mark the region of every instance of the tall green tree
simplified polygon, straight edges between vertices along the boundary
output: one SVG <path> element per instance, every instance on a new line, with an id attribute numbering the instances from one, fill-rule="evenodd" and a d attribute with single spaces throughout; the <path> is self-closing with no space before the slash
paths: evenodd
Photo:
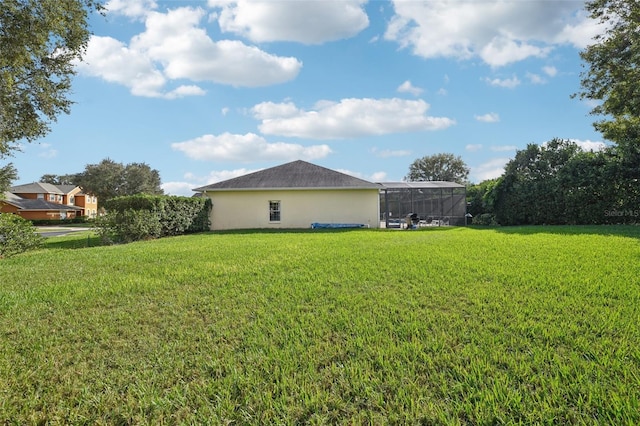
<path id="1" fill-rule="evenodd" d="M 89 13 L 103 9 L 98 0 L 0 0 L 0 159 L 10 156 L 19 148 L 19 142 L 25 140 L 29 142 L 45 135 L 50 129 L 50 124 L 60 113 L 69 113 L 72 102 L 68 97 L 71 89 L 71 80 L 74 73 L 74 62 L 80 59 L 87 45 L 90 35 L 88 24 Z M 10 163 L 0 168 L 0 195 L 4 192 L 17 177 L 16 169 Z"/>
<path id="2" fill-rule="evenodd" d="M 1 0 L 0 5 L 0 156 L 6 156 L 18 148 L 17 142 L 23 140 L 32 141 L 46 134 L 52 121 L 61 113 L 69 113 L 72 102 L 68 98 L 74 73 L 74 61 L 80 60 L 89 40 L 88 16 L 91 12 L 102 7 L 97 0 Z"/>
<path id="3" fill-rule="evenodd" d="M 74 185 L 77 178 L 77 174 L 64 175 L 46 174 L 41 176 L 39 182 L 52 184 L 55 185 Z"/>
<path id="4" fill-rule="evenodd" d="M 17 170 L 15 168 L 12 163 L 10 163 L 0 168 L 0 199 L 3 199 L 4 195 L 2 194 L 9 189 L 13 181 L 18 178 Z"/>
<path id="5" fill-rule="evenodd" d="M 605 138 L 621 145 L 631 144 L 640 145 L 640 3 L 636 0 L 592 0 L 587 3 L 586 8 L 592 18 L 603 24 L 604 32 L 595 37 L 594 42 L 580 54 L 587 67 L 581 74 L 581 90 L 577 95 L 581 98 L 600 102 L 592 109 L 592 114 L 601 117 L 593 126 L 602 133 Z"/>
<path id="6" fill-rule="evenodd" d="M 470 170 L 461 157 L 450 153 L 441 153 L 436 155 L 427 156 L 417 159 L 410 165 L 409 172 L 405 178 L 408 181 L 447 181 L 461 183 L 466 183 Z"/>
<path id="7" fill-rule="evenodd" d="M 484 214 L 489 214 L 493 213 L 491 204 L 487 202 L 485 196 L 497 182 L 499 178 L 494 178 L 483 181 L 477 184 L 468 184 L 466 189 L 467 203 L 467 213 L 471 214 L 474 217 Z"/>
<path id="8" fill-rule="evenodd" d="M 506 165 L 505 172 L 487 192 L 483 198 L 491 207 L 499 223 L 505 225 L 576 224 L 629 223 L 638 222 L 637 209 L 630 187 L 635 187 L 636 194 L 640 189 L 637 184 L 624 178 L 626 160 L 617 147 L 607 148 L 600 152 L 582 151 L 575 142 L 559 139 L 554 139 L 541 146 L 530 143 L 525 149 L 517 152 L 515 158 Z"/>
<path id="9" fill-rule="evenodd" d="M 141 194 L 162 195 L 161 181 L 159 172 L 144 163 L 132 163 L 125 165 L 107 158 L 96 164 L 90 164 L 86 166 L 84 171 L 75 175 L 73 184 L 81 186 L 85 192 L 96 195 L 101 205 L 108 200 L 116 197 Z"/>
<path id="10" fill-rule="evenodd" d="M 152 195 L 162 195 L 163 191 L 161 187 L 161 180 L 159 172 L 148 165 L 144 163 L 130 163 L 125 166 L 124 171 L 124 180 L 121 192 L 125 195 L 145 194 Z"/>

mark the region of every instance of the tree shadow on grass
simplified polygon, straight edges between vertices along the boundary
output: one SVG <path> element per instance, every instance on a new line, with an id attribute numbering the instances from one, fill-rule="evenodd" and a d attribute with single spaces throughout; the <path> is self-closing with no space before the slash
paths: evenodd
<path id="1" fill-rule="evenodd" d="M 471 227 L 477 230 L 490 230 L 496 232 L 507 234 L 527 235 L 540 234 L 567 235 L 592 235 L 617 236 L 640 239 L 640 225 L 531 225 L 527 226 L 484 227 L 476 226 Z"/>
<path id="2" fill-rule="evenodd" d="M 49 249 L 79 249 L 91 247 L 105 246 L 101 238 L 101 237 L 93 235 L 85 235 L 83 236 L 77 236 L 76 238 L 62 237 L 52 237 L 45 239 L 44 248 Z"/>

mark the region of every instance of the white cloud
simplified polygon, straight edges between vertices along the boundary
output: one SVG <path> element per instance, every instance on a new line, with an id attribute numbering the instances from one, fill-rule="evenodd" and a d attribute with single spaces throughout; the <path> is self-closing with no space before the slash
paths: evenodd
<path id="1" fill-rule="evenodd" d="M 495 146 L 495 145 L 490 147 L 490 150 L 494 152 L 502 152 L 513 151 L 517 150 L 517 146 L 511 145 L 499 146 Z"/>
<path id="2" fill-rule="evenodd" d="M 128 48 L 124 43 L 109 37 L 91 36 L 83 62 L 78 63 L 78 69 L 85 74 L 100 77 L 106 81 L 123 85 L 131 89 L 132 94 L 139 96 L 154 97 L 160 97 L 164 96 L 162 89 L 167 84 L 167 80 L 162 73 L 147 56 Z"/>
<path id="3" fill-rule="evenodd" d="M 386 180 L 387 178 L 387 173 L 385 172 L 376 172 L 371 175 L 369 180 L 373 182 L 381 182 Z"/>
<path id="4" fill-rule="evenodd" d="M 511 159 L 507 158 L 496 158 L 488 161 L 475 167 L 471 167 L 471 172 L 470 174 L 475 181 L 480 182 L 485 180 L 492 179 L 496 178 L 500 176 L 504 173 L 504 168 L 507 163 Z"/>
<path id="5" fill-rule="evenodd" d="M 543 57 L 547 55 L 550 50 L 549 48 L 542 48 L 525 43 L 515 41 L 507 37 L 501 36 L 493 39 L 487 44 L 481 48 L 479 55 L 486 63 L 494 67 L 504 66 L 511 63 L 516 62 L 532 57 Z"/>
<path id="6" fill-rule="evenodd" d="M 415 55 L 427 58 L 448 57 L 466 60 L 478 57 L 495 68 L 532 57 L 545 57 L 557 45 L 570 44 L 582 49 L 597 32 L 597 25 L 582 12 L 584 1 L 510 1 L 498 0 L 461 2 L 457 0 L 421 1 L 393 0 L 395 14 L 390 21 L 384 36 L 388 40 L 396 41 L 403 48 L 410 48 Z"/>
<path id="7" fill-rule="evenodd" d="M 166 194 L 170 195 L 185 196 L 191 196 L 195 193 L 191 190 L 198 185 L 188 182 L 166 182 L 161 184 L 161 187 Z"/>
<path id="8" fill-rule="evenodd" d="M 571 141 L 576 143 L 579 147 L 585 151 L 592 151 L 596 152 L 604 150 L 606 147 L 606 143 L 599 141 L 583 140 L 575 139 L 570 139 Z"/>
<path id="9" fill-rule="evenodd" d="M 500 87 L 512 89 L 520 85 L 521 81 L 517 77 L 516 75 L 511 78 L 504 79 L 496 78 L 493 79 L 487 78 L 483 80 L 490 85 L 496 87 Z"/>
<path id="10" fill-rule="evenodd" d="M 406 156 L 411 155 L 412 152 L 409 150 L 379 150 L 375 147 L 371 149 L 371 151 L 375 156 L 381 158 L 402 157 Z"/>
<path id="11" fill-rule="evenodd" d="M 468 144 L 465 146 L 465 150 L 472 152 L 475 152 L 480 151 L 483 147 L 483 145 L 481 144 Z"/>
<path id="12" fill-rule="evenodd" d="M 47 143 L 41 143 L 40 146 L 40 152 L 38 153 L 38 157 L 49 159 L 51 159 L 57 157 L 58 153 L 58 152 L 51 144 Z"/>
<path id="13" fill-rule="evenodd" d="M 303 64 L 293 57 L 277 56 L 235 40 L 213 41 L 200 25 L 206 12 L 200 8 L 181 7 L 162 13 L 150 10 L 145 16 L 145 30 L 132 38 L 128 44 L 110 37 L 92 36 L 83 62 L 78 63 L 79 70 L 88 75 L 100 77 L 107 81 L 125 85 L 136 96 L 174 98 L 204 94 L 204 90 L 194 85 L 185 85 L 172 89 L 166 88 L 172 81 L 189 80 L 197 82 L 206 81 L 234 86 L 257 87 L 283 83 L 296 77 Z"/>
<path id="14" fill-rule="evenodd" d="M 140 18 L 144 18 L 151 10 L 155 10 L 157 7 L 155 0 L 110 0 L 104 5 L 108 13 L 119 14 L 135 19 Z"/>
<path id="15" fill-rule="evenodd" d="M 243 135 L 224 133 L 218 136 L 209 134 L 187 141 L 172 144 L 172 149 L 185 153 L 188 157 L 199 160 L 251 162 L 267 160 L 282 161 L 301 159 L 308 160 L 323 158 L 332 152 L 328 145 L 315 145 L 307 147 L 302 145 L 279 142 L 275 143 L 269 143 L 261 136 L 251 133 Z"/>
<path id="16" fill-rule="evenodd" d="M 256 87 L 280 83 L 293 79 L 298 73 L 302 64 L 294 58 L 274 56 L 252 46 L 248 46 L 237 40 L 222 40 L 216 43 L 209 37 L 204 29 L 198 26 L 205 13 L 202 9 L 195 9 L 182 7 L 163 13 L 152 12 L 146 20 L 146 31 L 132 39 L 131 44 L 136 50 L 147 52 L 152 59 L 164 65 L 165 74 L 172 79 L 190 79 L 196 81 L 211 81 L 235 86 Z"/>
<path id="17" fill-rule="evenodd" d="M 455 124 L 454 120 L 444 117 L 433 117 L 425 115 L 430 105 L 422 100 L 382 99 L 361 99 L 349 98 L 339 102 L 321 101 L 316 104 L 314 109 L 310 111 L 302 110 L 291 103 L 277 104 L 269 102 L 256 105 L 252 110 L 256 118 L 263 120 L 258 129 L 265 134 L 314 139 L 329 139 L 348 138 L 404 132 L 410 132 L 445 129 Z"/>
<path id="18" fill-rule="evenodd" d="M 265 121 L 273 119 L 279 119 L 295 117 L 302 112 L 291 102 L 278 103 L 270 102 L 264 102 L 254 106 L 251 110 L 255 118 Z"/>
<path id="19" fill-rule="evenodd" d="M 192 196 L 196 193 L 192 189 L 199 187 L 226 180 L 258 171 L 262 169 L 249 169 L 241 168 L 241 169 L 217 171 L 212 171 L 208 176 L 198 176 L 191 173 L 184 174 L 184 181 L 165 182 L 161 186 L 165 193 L 171 195 Z"/>
<path id="20" fill-rule="evenodd" d="M 183 85 L 167 93 L 164 97 L 168 99 L 174 99 L 189 96 L 201 96 L 207 94 L 204 90 L 198 86 L 194 85 Z"/>
<path id="21" fill-rule="evenodd" d="M 199 180 L 204 185 L 215 183 L 241 176 L 262 170 L 263 169 L 251 169 L 239 168 L 241 169 L 228 170 L 214 171 L 210 172 L 208 176 Z"/>
<path id="22" fill-rule="evenodd" d="M 209 0 L 208 5 L 220 10 L 217 18 L 221 31 L 237 34 L 255 42 L 292 41 L 307 44 L 317 44 L 351 37 L 357 34 L 369 25 L 368 17 L 363 7 L 367 0 L 315 1 L 298 1 L 294 4 L 287 1 L 244 0 L 231 1 L 223 0 Z"/>
<path id="23" fill-rule="evenodd" d="M 588 19 L 584 10 L 576 12 L 575 19 L 575 24 L 566 24 L 560 33 L 555 35 L 555 41 L 558 43 L 570 43 L 579 49 L 583 49 L 589 45 L 592 44 L 596 35 L 603 34 L 605 29 L 602 24 L 594 20 Z"/>
<path id="24" fill-rule="evenodd" d="M 421 88 L 413 86 L 411 82 L 408 80 L 404 82 L 398 87 L 397 91 L 401 93 L 409 93 L 415 96 L 421 95 L 420 94 L 424 91 Z"/>
<path id="25" fill-rule="evenodd" d="M 500 121 L 500 118 L 498 114 L 494 112 L 492 112 L 482 115 L 476 115 L 474 116 L 477 121 L 488 123 L 495 123 Z"/>
<path id="26" fill-rule="evenodd" d="M 363 174 L 359 172 L 355 172 L 347 169 L 336 169 L 336 171 L 361 179 L 366 180 L 372 182 L 380 182 L 386 179 L 387 173 L 385 172 L 376 172 L 369 176 Z"/>
<path id="27" fill-rule="evenodd" d="M 542 84 L 546 83 L 546 80 L 538 74 L 528 72 L 527 71 L 526 76 L 532 84 Z"/>
<path id="28" fill-rule="evenodd" d="M 542 69 L 544 73 L 550 77 L 554 77 L 557 75 L 558 71 L 555 66 L 544 66 Z"/>

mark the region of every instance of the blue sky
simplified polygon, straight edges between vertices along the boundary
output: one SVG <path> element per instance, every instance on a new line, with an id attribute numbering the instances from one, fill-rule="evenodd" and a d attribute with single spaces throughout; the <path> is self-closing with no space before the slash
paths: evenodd
<path id="1" fill-rule="evenodd" d="M 37 181 L 43 174 L 70 174 L 108 158 L 121 163 L 145 162 L 160 172 L 165 193 L 190 196 L 193 188 L 290 161 L 301 159 L 376 182 L 402 180 L 415 158 L 445 152 L 460 155 L 471 168 L 470 181 L 477 182 L 500 175 L 506 162 L 529 143 L 543 143 L 555 137 L 575 140 L 589 150 L 602 146 L 601 136 L 593 130 L 589 104 L 569 96 L 579 90 L 580 52 L 600 29 L 585 16 L 583 1 L 471 0 L 412 1 L 317 0 L 207 1 L 109 0 L 106 15 L 91 17 L 93 35 L 74 82 L 72 111 L 53 124 L 51 133 L 36 143 L 25 144 L 12 160 L 21 178 L 15 184 Z"/>

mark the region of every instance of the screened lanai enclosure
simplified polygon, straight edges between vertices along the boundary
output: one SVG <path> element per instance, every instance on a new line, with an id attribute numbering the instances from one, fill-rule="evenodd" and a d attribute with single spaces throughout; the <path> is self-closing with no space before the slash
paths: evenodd
<path id="1" fill-rule="evenodd" d="M 407 217 L 413 215 L 412 223 L 416 226 L 460 226 L 465 225 L 466 217 L 466 186 L 452 182 L 434 181 L 426 182 L 391 182 L 381 183 L 380 200 L 381 226 L 389 228 L 406 228 Z"/>

